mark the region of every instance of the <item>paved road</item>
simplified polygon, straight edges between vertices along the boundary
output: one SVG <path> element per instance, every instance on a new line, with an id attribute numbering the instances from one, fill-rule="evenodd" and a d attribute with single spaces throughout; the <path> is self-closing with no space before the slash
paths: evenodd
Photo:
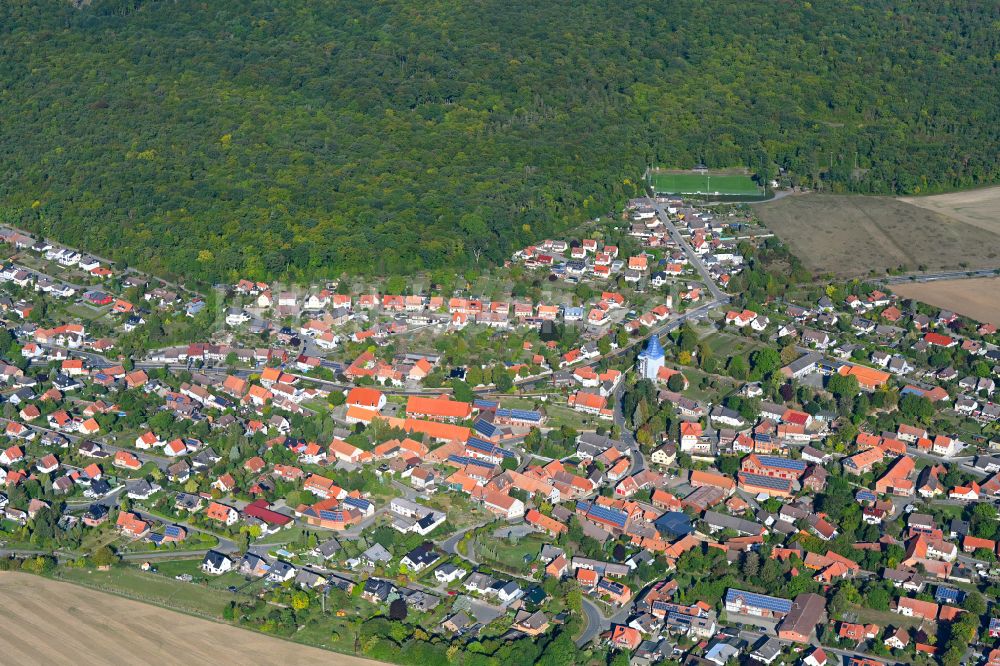
<path id="1" fill-rule="evenodd" d="M 50 555 L 54 556 L 58 559 L 72 559 L 75 557 L 73 554 L 58 550 L 52 551 L 29 549 L 0 549 L 0 557 L 4 558 L 11 557 L 32 557 L 40 555 Z"/>
<path id="2" fill-rule="evenodd" d="M 632 431 L 627 427 L 625 416 L 622 411 L 622 398 L 624 394 L 625 383 L 622 381 L 611 396 L 614 408 L 613 423 L 617 425 L 621 433 L 621 441 L 631 450 L 633 463 L 629 474 L 641 472 L 646 466 L 644 458 Z M 650 331 L 648 335 L 638 340 L 630 346 L 608 355 L 612 357 L 624 353 L 630 348 L 641 343 L 653 335 L 659 335 L 670 332 L 689 320 L 700 318 L 719 305 L 720 302 L 710 301 L 669 321 L 662 326 Z M 729 297 L 724 295 L 722 303 L 728 303 Z"/>
<path id="3" fill-rule="evenodd" d="M 728 297 L 721 290 L 713 278 L 699 255 L 695 252 L 693 248 L 681 235 L 677 228 L 670 219 L 669 214 L 663 205 L 651 198 L 650 203 L 657 212 L 658 217 L 678 245 L 683 249 L 689 260 L 699 273 L 714 299 L 719 302 L 728 301 Z"/>
<path id="4" fill-rule="evenodd" d="M 54 283 L 69 287 L 78 292 L 85 291 L 93 287 L 71 282 L 61 278 L 51 275 L 16 262 L 12 262 L 14 267 L 24 270 L 31 275 L 35 282 L 44 277 Z"/>
<path id="5" fill-rule="evenodd" d="M 602 631 L 605 621 L 596 605 L 584 596 L 582 603 L 585 618 L 587 621 L 587 627 L 576 642 L 576 647 L 582 647 L 586 645 L 598 635 Z"/>
<path id="6" fill-rule="evenodd" d="M 942 280 L 949 280 L 973 278 L 988 277 L 995 277 L 1000 275 L 1000 267 L 975 270 L 947 271 L 943 271 L 931 273 L 912 273 L 904 275 L 887 277 L 878 281 L 888 285 L 915 282 L 928 282 Z"/>
<path id="7" fill-rule="evenodd" d="M 671 319 L 663 325 L 650 331 L 647 336 L 636 341 L 630 346 L 615 352 L 612 356 L 624 353 L 630 348 L 655 335 L 659 336 L 677 328 L 686 322 L 706 315 L 713 309 L 730 302 L 730 297 L 721 290 L 714 280 L 700 257 L 683 237 L 671 220 L 668 213 L 663 205 L 650 200 L 660 219 L 675 241 L 683 250 L 691 263 L 698 271 L 711 294 L 712 299 L 693 309 L 685 312 L 679 316 Z M 613 422 L 620 427 L 622 441 L 629 447 L 633 454 L 633 464 L 629 474 L 637 473 L 645 469 L 645 461 L 632 433 L 626 426 L 626 420 L 621 407 L 624 390 L 624 381 L 613 394 L 614 411 Z"/>
<path id="8" fill-rule="evenodd" d="M 92 257 L 110 267 L 115 268 L 117 264 L 115 261 L 89 250 L 68 245 L 44 236 L 40 236 L 26 230 L 15 227 L 8 224 L 0 224 L 0 229 L 12 230 L 38 240 L 43 240 L 53 246 L 71 249 Z M 137 275 L 153 282 L 158 282 L 192 294 L 202 296 L 202 293 L 185 286 L 170 281 L 164 278 L 144 273 L 132 267 L 127 267 L 120 275 Z M 80 284 L 81 289 L 86 290 L 93 287 Z M 60 282 L 65 281 L 53 278 Z"/>
<path id="9" fill-rule="evenodd" d="M 439 544 L 442 550 L 447 553 L 460 556 L 471 562 L 474 566 L 479 564 L 473 554 L 465 554 L 461 553 L 457 550 L 457 546 L 465 534 L 484 525 L 488 524 L 488 521 L 475 524 L 461 530 L 455 533 Z"/>
<path id="10" fill-rule="evenodd" d="M 125 489 L 126 485 L 122 484 L 99 499 L 69 500 L 66 504 L 67 508 L 73 510 L 81 510 L 86 509 L 95 504 L 103 505 L 109 509 L 117 508 L 120 503 L 119 497 Z"/>
<path id="11" fill-rule="evenodd" d="M 23 423 L 19 421 L 0 417 L 0 423 L 17 423 L 28 426 L 34 431 L 55 433 L 65 437 L 72 443 L 77 444 L 82 440 L 90 439 L 99 443 L 102 449 L 113 454 L 121 450 L 129 451 L 143 463 L 153 462 L 162 470 L 166 470 L 167 466 L 177 461 L 171 459 L 130 448 L 113 445 L 106 442 L 107 435 L 91 438 L 85 438 L 73 433 L 69 433 L 30 423 Z M 107 464 L 111 464 L 112 460 L 100 459 Z"/>
<path id="12" fill-rule="evenodd" d="M 612 395 L 613 407 L 613 423 L 619 428 L 621 440 L 629 450 L 631 456 L 632 462 L 629 472 L 630 475 L 635 475 L 645 469 L 645 461 L 638 443 L 635 439 L 633 433 L 628 427 L 626 423 L 626 419 L 622 409 L 622 400 L 624 393 L 624 381 L 622 381 Z"/>
<path id="13" fill-rule="evenodd" d="M 871 654 L 857 651 L 837 648 L 821 645 L 817 639 L 813 638 L 811 645 L 822 648 L 827 654 L 835 654 L 839 656 L 849 658 L 854 657 L 871 659 Z M 777 638 L 772 634 L 766 634 L 762 632 L 749 630 L 739 631 L 739 637 L 745 640 L 752 646 L 758 642 L 762 637 L 767 636 L 771 638 Z M 888 666 L 896 666 L 897 662 L 880 656 L 877 661 Z M 806 650 L 811 648 L 785 640 L 777 639 L 784 645 L 801 645 L 804 654 Z M 845 664 L 848 659 L 843 659 Z"/>
<path id="14" fill-rule="evenodd" d="M 220 542 L 212 549 L 227 553 L 239 552 L 239 549 L 236 543 L 230 539 L 205 530 L 184 521 L 169 519 L 150 513 L 139 508 L 133 508 L 133 513 L 135 513 L 143 520 L 149 522 L 153 522 L 165 525 L 179 525 L 185 528 L 189 532 L 197 532 L 211 535 L 217 538 Z"/>

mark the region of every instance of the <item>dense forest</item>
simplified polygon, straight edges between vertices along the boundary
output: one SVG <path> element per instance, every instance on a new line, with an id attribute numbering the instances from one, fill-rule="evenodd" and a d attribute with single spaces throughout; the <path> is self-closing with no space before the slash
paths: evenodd
<path id="1" fill-rule="evenodd" d="M 391 273 L 500 261 L 515 247 L 607 210 L 634 194 L 646 164 L 745 166 L 767 179 L 783 167 L 796 181 L 836 191 L 923 193 L 1000 181 L 1000 4 L 970 0 L 833 0 L 750 2 L 743 0 L 331 0 L 305 3 L 293 0 L 96 0 L 77 9 L 67 0 L 6 0 L 0 4 L 0 218 L 165 274 L 220 280 L 239 276 L 313 278 L 352 272 Z"/>

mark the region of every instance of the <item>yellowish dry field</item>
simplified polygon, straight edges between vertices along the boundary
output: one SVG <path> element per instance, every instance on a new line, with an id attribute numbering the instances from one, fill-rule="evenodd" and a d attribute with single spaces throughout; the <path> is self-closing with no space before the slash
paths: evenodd
<path id="1" fill-rule="evenodd" d="M 377 662 L 329 652 L 261 635 L 73 585 L 22 573 L 1 572 L 0 577 L 0 605 L 3 609 L 7 630 L 0 633 L 0 663 L 28 666 L 37 664 L 49 666 L 91 664 L 127 665 L 144 664 L 172 665 L 249 663 L 273 665 L 378 666 Z"/>
<path id="2" fill-rule="evenodd" d="M 960 192 L 922 197 L 912 197 L 900 198 L 901 201 L 945 215 L 992 233 L 1000 233 L 1000 186 Z"/>
<path id="3" fill-rule="evenodd" d="M 967 316 L 975 320 L 1000 326 L 1000 278 L 978 278 L 918 283 L 906 283 L 892 286 L 892 290 L 901 297 L 914 299 Z"/>

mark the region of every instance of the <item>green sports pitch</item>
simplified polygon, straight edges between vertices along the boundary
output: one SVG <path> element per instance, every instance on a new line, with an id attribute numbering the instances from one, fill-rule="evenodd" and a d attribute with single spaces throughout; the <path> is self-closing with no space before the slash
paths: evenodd
<path id="1" fill-rule="evenodd" d="M 672 174 L 659 173 L 651 175 L 651 182 L 654 192 L 666 194 L 711 195 L 734 196 L 748 196 L 759 197 L 764 195 L 764 191 L 748 176 L 742 175 L 719 175 L 687 173 L 683 174 Z"/>

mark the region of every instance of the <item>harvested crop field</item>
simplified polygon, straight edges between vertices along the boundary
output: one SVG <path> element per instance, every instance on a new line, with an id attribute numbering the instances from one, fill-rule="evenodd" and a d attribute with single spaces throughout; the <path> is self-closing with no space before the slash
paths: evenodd
<path id="1" fill-rule="evenodd" d="M 967 316 L 975 320 L 1000 326 L 1000 278 L 977 278 L 915 283 L 905 283 L 891 286 L 892 291 L 902 297 L 917 300 Z"/>
<path id="2" fill-rule="evenodd" d="M 26 665 L 128 664 L 147 663 L 188 665 L 201 663 L 310 664 L 333 666 L 377 666 L 377 662 L 308 647 L 163 609 L 74 585 L 22 573 L 2 572 L 0 576 L 0 596 L 8 626 L 17 629 L 0 634 L 0 654 L 4 663 Z"/>
<path id="3" fill-rule="evenodd" d="M 899 198 L 901 201 L 942 214 L 993 233 L 1000 233 L 1000 186 L 932 196 Z"/>
<path id="4" fill-rule="evenodd" d="M 779 200 L 753 205 L 764 223 L 813 271 L 843 277 L 882 275 L 888 270 L 902 268 L 907 271 L 1000 267 L 1000 224 L 996 232 L 945 214 L 893 198 L 840 195 L 811 194 L 785 197 Z"/>

